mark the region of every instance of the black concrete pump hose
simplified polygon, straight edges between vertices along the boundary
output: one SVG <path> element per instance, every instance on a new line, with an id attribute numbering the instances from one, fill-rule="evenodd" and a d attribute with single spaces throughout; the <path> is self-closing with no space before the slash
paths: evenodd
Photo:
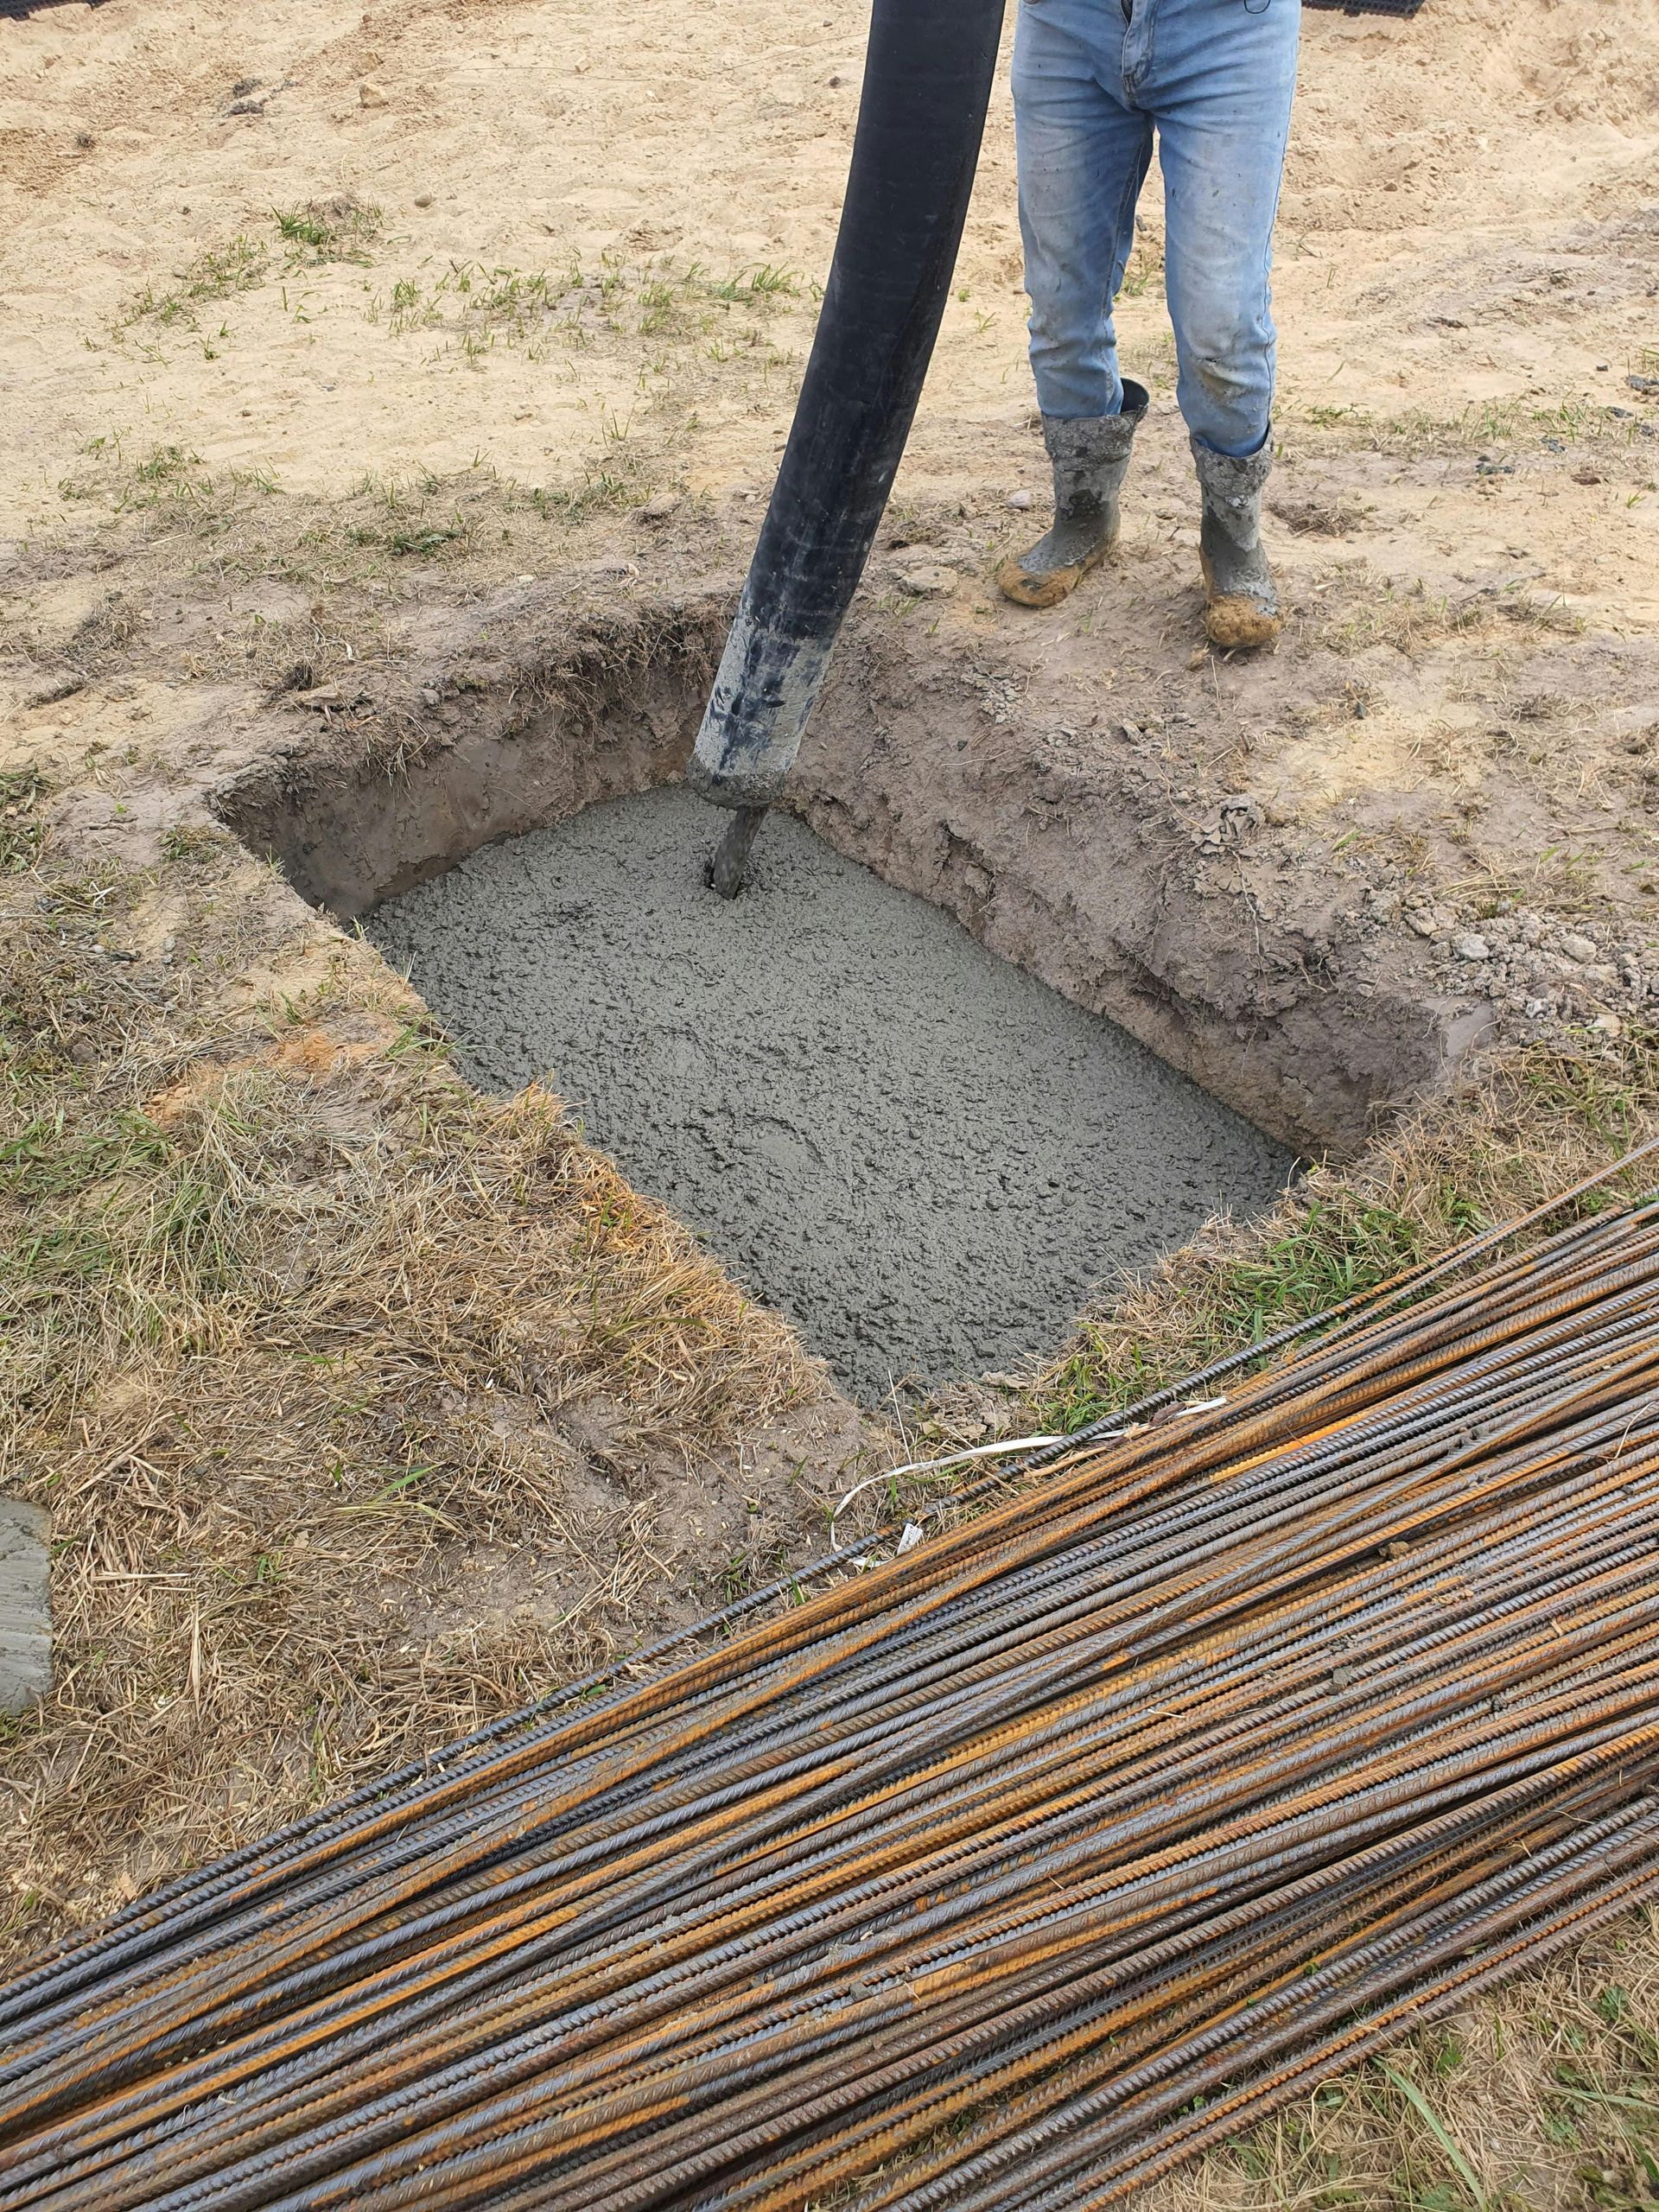
<path id="1" fill-rule="evenodd" d="M 942 318 L 969 197 L 998 52 L 1005 0 L 874 0 L 862 93 L 843 211 L 820 318 L 786 450 L 687 773 L 692 789 L 735 815 L 710 866 L 710 881 L 728 899 L 740 888 L 754 832 L 792 766 L 841 624 L 861 576 L 901 456 Z"/>

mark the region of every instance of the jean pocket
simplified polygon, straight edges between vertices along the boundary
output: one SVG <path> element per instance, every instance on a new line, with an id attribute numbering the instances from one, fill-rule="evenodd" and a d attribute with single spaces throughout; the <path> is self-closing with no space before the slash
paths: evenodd
<path id="1" fill-rule="evenodd" d="M 1244 0 L 1244 6 L 1247 12 L 1260 14 L 1266 13 L 1270 4 L 1270 0 Z"/>

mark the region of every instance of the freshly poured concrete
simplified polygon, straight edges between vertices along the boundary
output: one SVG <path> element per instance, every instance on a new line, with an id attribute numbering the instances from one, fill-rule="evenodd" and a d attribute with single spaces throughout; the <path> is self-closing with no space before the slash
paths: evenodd
<path id="1" fill-rule="evenodd" d="M 729 906 L 704 888 L 702 865 L 723 819 L 680 789 L 598 806 L 556 827 L 494 845 L 377 911 L 366 933 L 414 982 L 457 1041 L 462 1070 L 480 1087 L 508 1090 L 544 1077 L 634 1182 L 695 1229 L 753 1294 L 786 1313 L 856 1394 L 871 1401 L 906 1378 L 931 1382 L 1001 1368 L 1054 1349 L 1092 1287 L 1180 1243 L 1219 1206 L 1245 1214 L 1270 1204 L 1291 1172 L 1291 1156 L 1129 1039 L 982 949 L 952 918 L 845 861 L 792 818 L 773 816 L 757 844 L 757 882 Z"/>

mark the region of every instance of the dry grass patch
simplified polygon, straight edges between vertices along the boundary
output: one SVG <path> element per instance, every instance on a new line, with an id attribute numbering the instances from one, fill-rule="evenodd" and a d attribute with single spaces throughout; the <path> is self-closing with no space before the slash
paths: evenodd
<path id="1" fill-rule="evenodd" d="M 0 1916 L 15 1952 L 148 1885 L 633 1647 L 642 1634 L 709 1609 L 733 1552 L 730 1445 L 823 1389 L 781 1324 L 755 1308 L 575 1135 L 550 1096 L 480 1101 L 449 1072 L 442 1041 L 367 953 L 345 952 L 323 989 L 251 1021 L 193 1013 L 149 977 L 25 910 L 10 945 L 0 1068 L 0 1393 L 11 1414 L 0 1440 L 0 1484 L 51 1507 L 59 1679 L 44 1708 L 9 1729 L 0 1789 L 9 1886 Z M 794 1499 L 770 1499 L 738 1535 L 806 1547 Z M 230 906 L 247 863 L 193 855 L 198 929 L 210 887 Z M 146 888 L 137 880 L 103 897 L 101 921 Z"/>
<path id="2" fill-rule="evenodd" d="M 1432 594 L 1421 582 L 1406 588 L 1368 579 L 1344 615 L 1333 620 L 1315 641 L 1338 653 L 1351 654 L 1385 645 L 1413 659 L 1449 639 L 1469 640 L 1481 636 L 1512 639 L 1517 635 L 1575 637 L 1583 633 L 1584 620 L 1557 600 L 1541 600 L 1517 587 L 1502 591 L 1484 588 L 1459 598 Z"/>
<path id="3" fill-rule="evenodd" d="M 1375 509 L 1340 496 L 1298 498 L 1284 494 L 1269 501 L 1270 512 L 1295 535 L 1344 538 L 1363 528 Z"/>
<path id="4" fill-rule="evenodd" d="M 477 597 L 525 575 L 548 575 L 567 563 L 586 523 L 638 508 L 663 481 L 659 453 L 649 439 L 610 438 L 601 458 L 560 483 L 528 487 L 482 466 L 447 475 L 362 479 L 346 499 L 323 501 L 287 493 L 268 472 L 205 467 L 193 452 L 177 445 L 138 448 L 113 439 L 93 439 L 61 487 L 76 526 L 59 541 L 35 540 L 29 556 L 45 571 L 62 563 L 107 570 L 111 580 L 72 627 L 29 614 L 19 593 L 10 621 L 0 607 L 0 649 L 87 683 L 140 674 L 195 681 L 238 681 L 269 692 L 356 679 L 394 658 L 390 640 L 404 610 L 453 592 Z"/>

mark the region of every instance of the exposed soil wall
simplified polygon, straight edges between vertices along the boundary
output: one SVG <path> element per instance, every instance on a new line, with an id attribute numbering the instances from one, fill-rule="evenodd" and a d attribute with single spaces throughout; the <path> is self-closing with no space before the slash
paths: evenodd
<path id="1" fill-rule="evenodd" d="M 1173 1066 L 1281 1141 L 1307 1153 L 1357 1151 L 1382 1113 L 1439 1085 L 1484 1029 L 1484 1018 L 1462 1019 L 1411 982 L 1392 988 L 1250 919 L 1249 899 L 1209 896 L 1194 880 L 1192 846 L 1159 803 L 1152 781 L 1126 766 L 1108 772 L 1050 726 L 988 702 L 970 665 L 908 661 L 888 632 L 861 639 L 845 656 L 797 779 L 791 803 L 829 842 L 892 881 L 944 905 L 990 947 L 1090 1011 L 1108 1014 Z M 1224 842 L 1249 835 L 1252 816 L 1223 816 Z"/>
<path id="2" fill-rule="evenodd" d="M 724 607 L 711 599 L 686 612 L 657 610 L 619 622 L 567 625 L 560 649 L 530 665 L 473 655 L 442 658 L 367 734 L 351 715 L 359 696 L 335 687 L 301 695 L 303 708 L 286 737 L 233 777 L 215 796 L 215 811 L 255 849 L 275 854 L 302 896 L 347 922 L 448 868 L 481 846 L 677 778 L 688 753 L 721 631 Z"/>
<path id="3" fill-rule="evenodd" d="M 1353 1154 L 1388 1109 L 1442 1083 L 1486 1023 L 1423 991 L 1416 976 L 1361 973 L 1260 924 L 1242 929 L 1250 902 L 1206 895 L 1193 879 L 1192 851 L 1132 766 L 1114 773 L 989 690 L 971 661 L 868 615 L 851 627 L 787 801 L 835 849 L 952 914 L 983 944 L 1090 1013 L 1104 1014 L 1275 1140 L 1306 1153 Z M 217 794 L 216 810 L 254 849 L 274 852 L 305 896 L 351 920 L 493 842 L 677 779 L 688 753 L 729 602 L 723 591 L 600 621 L 565 615 L 563 630 L 523 593 L 437 645 L 392 698 L 361 695 L 366 719 L 353 723 L 351 695 L 333 691 L 294 708 L 279 745 Z M 1249 836 L 1252 822 L 1223 817 L 1223 840 Z"/>

